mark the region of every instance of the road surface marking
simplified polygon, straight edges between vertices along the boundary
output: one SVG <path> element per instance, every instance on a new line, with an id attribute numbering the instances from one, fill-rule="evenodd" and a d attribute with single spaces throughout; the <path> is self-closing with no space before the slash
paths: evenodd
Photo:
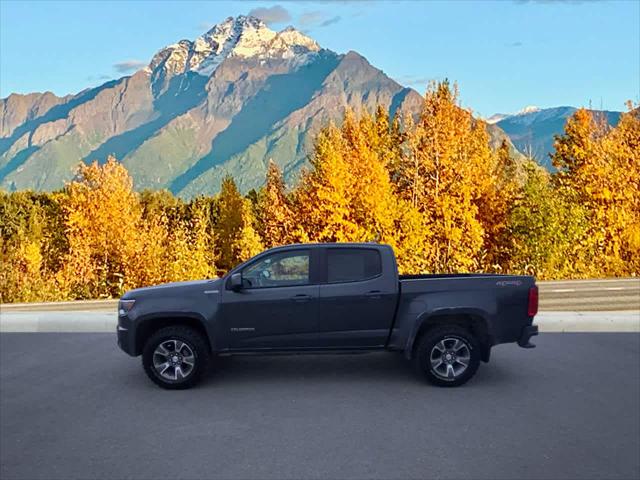
<path id="1" fill-rule="evenodd" d="M 582 293 L 591 292 L 616 291 L 622 291 L 626 290 L 635 291 L 639 291 L 639 289 L 631 287 L 604 287 L 600 288 L 584 288 L 552 289 L 540 288 L 541 293 L 567 293 L 578 292 Z"/>
<path id="2" fill-rule="evenodd" d="M 640 285 L 640 278 L 612 278 L 608 279 L 594 279 L 572 280 L 561 280 L 539 281 L 538 283 L 541 285 L 566 284 L 572 283 L 573 284 L 605 283 L 632 283 Z"/>

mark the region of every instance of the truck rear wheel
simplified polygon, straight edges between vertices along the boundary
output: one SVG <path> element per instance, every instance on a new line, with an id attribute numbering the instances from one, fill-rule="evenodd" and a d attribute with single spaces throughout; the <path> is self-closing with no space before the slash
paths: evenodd
<path id="1" fill-rule="evenodd" d="M 438 386 L 450 387 L 459 386 L 471 379 L 478 369 L 480 361 L 480 345 L 473 335 L 463 327 L 456 325 L 444 325 L 432 328 L 419 339 L 414 360 L 417 371 L 422 375 L 426 377 L 429 382 Z"/>
<path id="2" fill-rule="evenodd" d="M 206 371 L 210 361 L 210 354 L 208 346 L 205 340 L 199 332 L 191 328 L 183 326 L 172 326 L 158 330 L 146 342 L 143 350 L 142 361 L 145 372 L 154 383 L 165 389 L 186 389 L 195 385 Z"/>

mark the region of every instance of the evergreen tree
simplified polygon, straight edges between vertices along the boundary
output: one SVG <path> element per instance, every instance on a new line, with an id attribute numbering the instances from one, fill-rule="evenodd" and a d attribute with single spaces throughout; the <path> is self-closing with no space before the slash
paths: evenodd
<path id="1" fill-rule="evenodd" d="M 534 275 L 541 279 L 562 278 L 579 278 L 585 275 L 585 265 L 578 254 L 582 248 L 581 241 L 585 233 L 587 210 L 582 206 L 563 196 L 559 195 L 548 172 L 531 160 L 524 164 L 525 179 L 521 195 L 515 201 L 514 208 L 510 211 L 507 229 L 509 256 L 507 271 L 512 273 Z"/>

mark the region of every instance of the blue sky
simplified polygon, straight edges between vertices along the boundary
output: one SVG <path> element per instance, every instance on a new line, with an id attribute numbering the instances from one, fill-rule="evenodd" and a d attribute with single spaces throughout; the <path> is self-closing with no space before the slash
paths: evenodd
<path id="1" fill-rule="evenodd" d="M 482 115 L 516 111 L 527 105 L 550 106 L 569 105 L 622 110 L 626 99 L 640 101 L 640 1 L 544 0 L 450 1 L 300 1 L 296 2 L 160 1 L 41 1 L 37 2 L 0 0 L 0 95 L 50 90 L 59 95 L 73 93 L 123 75 L 138 62 L 148 62 L 156 51 L 183 38 L 193 39 L 213 24 L 227 17 L 256 11 L 270 20 L 275 30 L 291 24 L 305 31 L 323 46 L 342 53 L 354 49 L 391 77 L 422 92 L 430 79 L 448 78 L 459 83 L 463 104 Z"/>

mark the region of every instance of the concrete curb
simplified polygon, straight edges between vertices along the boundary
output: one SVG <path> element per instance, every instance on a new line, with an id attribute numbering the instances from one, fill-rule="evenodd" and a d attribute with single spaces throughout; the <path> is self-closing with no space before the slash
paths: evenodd
<path id="1" fill-rule="evenodd" d="M 4 311 L 0 315 L 0 333 L 19 332 L 105 332 L 114 333 L 116 329 L 117 319 L 115 312 L 77 311 L 66 312 L 54 311 L 42 311 L 28 312 L 24 311 L 8 312 Z M 540 332 L 640 332 L 640 311 L 619 311 L 599 312 L 542 312 L 536 316 L 535 322 L 540 328 Z"/>
<path id="2" fill-rule="evenodd" d="M 554 312 L 545 311 L 538 314 L 535 318 L 534 323 L 539 325 L 540 332 L 640 332 L 640 311 L 602 311 L 580 312 L 568 312 L 566 311 Z"/>
<path id="3" fill-rule="evenodd" d="M 87 333 L 94 332 L 116 332 L 117 317 L 115 312 L 78 311 L 69 312 L 49 311 L 39 311 L 37 312 L 3 312 L 0 316 L 0 333 L 11 332 L 83 332 Z"/>
<path id="4" fill-rule="evenodd" d="M 72 301 L 50 302 L 16 303 L 6 303 L 0 304 L 0 315 L 4 313 L 23 312 L 27 312 L 31 313 L 38 312 L 53 312 L 57 311 L 64 312 L 74 311 L 95 312 L 115 312 L 118 304 L 118 299 L 109 299 L 107 300 L 78 300 Z"/>

